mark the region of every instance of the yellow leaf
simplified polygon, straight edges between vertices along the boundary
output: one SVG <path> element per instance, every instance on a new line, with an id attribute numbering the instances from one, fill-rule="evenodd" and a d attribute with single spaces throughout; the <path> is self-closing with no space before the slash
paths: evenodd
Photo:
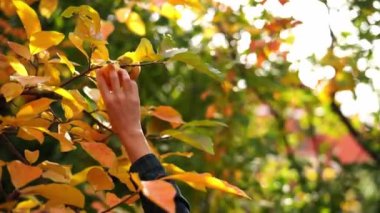
<path id="1" fill-rule="evenodd" d="M 181 18 L 181 14 L 173 5 L 168 3 L 164 3 L 161 8 L 160 12 L 159 13 L 163 16 L 167 17 L 168 19 L 172 19 L 176 20 Z"/>
<path id="2" fill-rule="evenodd" d="M 88 59 L 89 57 L 86 51 L 84 50 L 83 45 L 83 41 L 80 37 L 73 33 L 70 33 L 69 35 L 69 39 L 77 49 L 81 51 L 86 57 Z"/>
<path id="3" fill-rule="evenodd" d="M 78 102 L 69 100 L 69 99 L 64 98 L 63 100 L 62 98 L 61 104 L 65 114 L 66 119 L 71 119 L 79 114 L 83 111 L 83 107 Z"/>
<path id="4" fill-rule="evenodd" d="M 7 164 L 7 168 L 10 174 L 11 180 L 13 184 L 17 189 L 24 186 L 34 180 L 40 177 L 42 173 L 41 169 L 37 167 L 31 166 L 26 165 L 21 162 L 17 160 L 11 162 Z"/>
<path id="5" fill-rule="evenodd" d="M 109 173 L 113 176 L 117 178 L 124 184 L 125 184 L 130 191 L 134 191 L 134 192 L 138 190 L 138 186 L 136 189 L 136 187 L 132 182 L 131 180 L 135 178 L 131 177 L 136 174 L 134 173 L 132 173 L 132 174 L 127 171 L 126 171 L 121 167 L 117 167 L 115 168 L 111 168 L 109 171 Z"/>
<path id="6" fill-rule="evenodd" d="M 54 89 L 54 92 L 67 99 L 72 101 L 76 101 L 75 100 L 71 93 L 65 89 L 64 88 L 60 88 L 60 87 L 56 89 Z"/>
<path id="7" fill-rule="evenodd" d="M 126 25 L 130 31 L 131 31 L 136 34 L 140 36 L 144 36 L 146 34 L 146 30 L 145 25 L 142 19 L 138 13 L 132 11 L 129 15 L 127 20 L 126 21 Z"/>
<path id="8" fill-rule="evenodd" d="M 8 82 L 1 87 L 0 92 L 5 98 L 7 103 L 8 102 L 12 100 L 22 94 L 22 93 L 24 89 L 22 85 L 18 83 L 14 82 Z"/>
<path id="9" fill-rule="evenodd" d="M 23 24 L 27 34 L 28 38 L 32 36 L 33 34 L 41 31 L 41 27 L 40 22 L 37 15 L 33 9 L 27 4 L 24 2 L 20 0 L 13 0 L 13 3 L 17 10 L 17 13 L 20 19 Z"/>
<path id="10" fill-rule="evenodd" d="M 74 75 L 75 69 L 74 64 L 69 60 L 68 59 L 65 55 L 57 53 L 58 57 L 60 58 L 60 62 L 64 64 L 66 64 L 69 69 L 72 75 L 73 73 Z"/>
<path id="11" fill-rule="evenodd" d="M 91 59 L 95 61 L 99 60 L 101 61 L 105 61 L 109 60 L 109 53 L 107 48 L 105 44 L 101 44 L 103 45 L 96 45 L 96 49 L 95 50 L 92 54 Z"/>
<path id="12" fill-rule="evenodd" d="M 35 163 L 38 159 L 39 155 L 39 150 L 31 151 L 26 149 L 25 151 L 24 149 L 24 154 L 26 159 L 27 159 L 30 164 L 31 164 Z"/>
<path id="13" fill-rule="evenodd" d="M 50 200 L 54 200 L 55 201 L 63 204 L 72 205 L 77 207 L 82 208 L 84 207 L 85 199 L 84 195 L 77 189 L 69 185 L 63 184 L 58 184 L 52 183 L 54 184 L 50 184 L 42 185 L 44 184 L 28 187 L 21 190 L 20 189 L 21 194 L 28 195 L 28 194 L 35 195 L 39 195 L 44 197 Z"/>
<path id="14" fill-rule="evenodd" d="M 165 181 L 161 180 L 155 180 L 153 181 L 141 181 L 142 187 L 142 193 L 150 200 L 159 206 L 167 212 L 172 213 L 176 212 L 175 211 L 175 206 L 174 197 L 176 193 L 176 191 L 174 187 L 169 183 Z"/>
<path id="15" fill-rule="evenodd" d="M 98 166 L 90 166 L 92 167 L 87 167 L 87 168 L 75 174 L 71 177 L 70 185 L 75 186 L 80 184 L 86 181 L 87 179 L 87 174 L 91 169 L 96 168 L 102 169 L 102 167 Z"/>
<path id="16" fill-rule="evenodd" d="M 185 171 L 179 167 L 173 164 L 164 163 L 162 164 L 165 169 L 169 174 L 173 174 L 184 173 Z"/>
<path id="17" fill-rule="evenodd" d="M 55 182 L 66 183 L 70 183 L 72 174 L 71 173 L 71 167 L 69 166 L 61 165 L 57 163 L 48 161 L 45 161 L 40 164 L 37 166 L 44 170 L 42 177 L 47 178 L 54 181 Z"/>
<path id="18" fill-rule="evenodd" d="M 82 142 L 84 143 L 80 143 L 80 144 L 85 151 L 92 157 L 99 162 L 102 166 L 110 168 L 117 164 L 117 159 L 115 154 L 107 145 L 103 143 L 87 142 Z"/>
<path id="19" fill-rule="evenodd" d="M 87 180 L 96 191 L 101 190 L 111 190 L 114 188 L 114 184 L 112 180 L 106 172 L 101 168 L 93 168 L 87 172 Z"/>
<path id="20" fill-rule="evenodd" d="M 199 190 L 205 191 L 205 188 L 211 188 L 219 190 L 225 192 L 233 194 L 250 199 L 248 195 L 243 191 L 237 187 L 232 185 L 227 182 L 214 177 L 211 174 L 207 173 L 203 173 L 199 174 L 194 172 L 184 172 L 186 173 L 181 173 L 165 177 L 162 179 L 172 179 L 182 181 Z"/>
<path id="21" fill-rule="evenodd" d="M 83 38 L 96 38 L 98 35 L 100 31 L 100 22 L 101 20 L 99 15 L 96 10 L 95 10 L 91 7 L 87 5 L 82 5 L 78 7 L 74 6 L 72 6 L 68 7 L 61 15 L 67 18 L 71 17 L 73 14 L 77 14 L 78 18 L 77 17 L 77 22 L 75 30 L 75 33 L 79 36 Z"/>
<path id="22" fill-rule="evenodd" d="M 16 58 L 12 56 L 8 56 L 7 58 L 10 64 L 10 65 L 19 75 L 24 76 L 28 76 L 28 73 L 24 65 Z"/>
<path id="23" fill-rule="evenodd" d="M 194 155 L 193 154 L 192 152 L 170 152 L 168 153 L 163 154 L 159 157 L 162 159 L 172 156 L 179 156 L 183 157 L 190 158 Z"/>
<path id="24" fill-rule="evenodd" d="M 41 15 L 47 18 L 50 18 L 51 14 L 55 11 L 58 5 L 58 0 L 41 0 L 39 6 L 39 10 Z"/>
<path id="25" fill-rule="evenodd" d="M 31 55 L 29 50 L 28 47 L 17 43 L 8 41 L 8 46 L 17 54 L 28 60 L 32 59 L 31 58 Z"/>
<path id="26" fill-rule="evenodd" d="M 45 76 L 49 77 L 50 81 L 47 83 L 50 85 L 59 85 L 61 80 L 60 77 L 60 70 L 58 70 L 54 64 L 50 63 L 44 63 L 44 72 Z"/>
<path id="27" fill-rule="evenodd" d="M 42 31 L 40 32 L 34 33 L 30 38 L 29 49 L 32 55 L 36 54 L 58 44 L 64 39 L 64 35 L 61 33 L 54 31 Z"/>
<path id="28" fill-rule="evenodd" d="M 122 60 L 126 58 L 130 58 L 134 63 L 138 62 L 151 61 L 156 61 L 160 59 L 161 57 L 154 52 L 153 47 L 149 40 L 145 38 L 142 38 L 135 52 L 128 52 L 123 55 L 119 57 L 119 60 Z"/>
<path id="29" fill-rule="evenodd" d="M 16 211 L 14 212 L 30 212 L 26 210 L 29 210 L 36 207 L 41 204 L 37 201 L 39 200 L 33 199 L 29 199 L 18 203 L 15 209 Z"/>
<path id="30" fill-rule="evenodd" d="M 45 111 L 49 109 L 50 105 L 53 101 L 52 99 L 45 98 L 42 98 L 35 100 L 23 105 L 16 115 L 16 117 L 34 117 L 41 113 L 41 112 Z"/>

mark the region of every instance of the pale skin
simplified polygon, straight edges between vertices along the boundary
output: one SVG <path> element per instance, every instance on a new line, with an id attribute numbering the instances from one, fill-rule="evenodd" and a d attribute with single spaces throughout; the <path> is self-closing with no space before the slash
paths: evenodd
<path id="1" fill-rule="evenodd" d="M 132 163 L 143 156 L 151 152 L 142 130 L 140 120 L 140 102 L 137 83 L 131 79 L 127 71 L 110 64 L 101 68 L 96 71 L 97 77 L 98 87 L 103 98 L 113 131 L 118 135 L 120 140 L 126 151 L 129 158 Z"/>

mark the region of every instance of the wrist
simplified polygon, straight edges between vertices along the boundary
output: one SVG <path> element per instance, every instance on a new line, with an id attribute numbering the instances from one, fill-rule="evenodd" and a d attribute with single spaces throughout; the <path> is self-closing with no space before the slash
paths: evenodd
<path id="1" fill-rule="evenodd" d="M 119 135 L 121 142 L 125 149 L 129 158 L 132 163 L 136 161 L 138 159 L 147 154 L 151 153 L 149 146 L 141 129 L 141 128 L 139 130 L 137 129 L 134 131 L 129 130 L 121 133 Z"/>

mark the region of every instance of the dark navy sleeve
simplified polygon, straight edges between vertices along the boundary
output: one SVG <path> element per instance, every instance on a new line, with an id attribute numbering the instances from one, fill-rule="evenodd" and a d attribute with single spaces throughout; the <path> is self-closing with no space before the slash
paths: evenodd
<path id="1" fill-rule="evenodd" d="M 166 172 L 160 162 L 154 154 L 148 154 L 138 159 L 138 160 L 133 163 L 130 169 L 130 172 L 134 172 L 138 173 L 141 180 L 154 180 L 166 176 Z M 176 207 L 176 213 L 186 213 L 190 212 L 190 207 L 186 199 L 182 195 L 178 187 L 174 181 L 167 181 L 172 184 L 176 190 L 176 194 L 174 198 Z M 145 197 L 140 193 L 141 200 L 144 212 L 149 213 L 159 213 L 166 212 L 151 201 Z"/>

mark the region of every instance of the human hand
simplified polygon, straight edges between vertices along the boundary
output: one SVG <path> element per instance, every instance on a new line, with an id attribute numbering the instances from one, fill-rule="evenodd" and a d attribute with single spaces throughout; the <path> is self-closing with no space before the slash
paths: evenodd
<path id="1" fill-rule="evenodd" d="M 142 131 L 140 120 L 140 102 L 137 83 L 131 79 L 127 71 L 121 68 L 117 68 L 113 65 L 110 64 L 97 70 L 97 80 L 99 89 L 104 101 L 112 128 L 116 134 L 120 137 L 121 141 L 125 148 L 132 162 L 145 154 L 150 153 L 149 148 L 146 142 L 145 137 Z"/>

